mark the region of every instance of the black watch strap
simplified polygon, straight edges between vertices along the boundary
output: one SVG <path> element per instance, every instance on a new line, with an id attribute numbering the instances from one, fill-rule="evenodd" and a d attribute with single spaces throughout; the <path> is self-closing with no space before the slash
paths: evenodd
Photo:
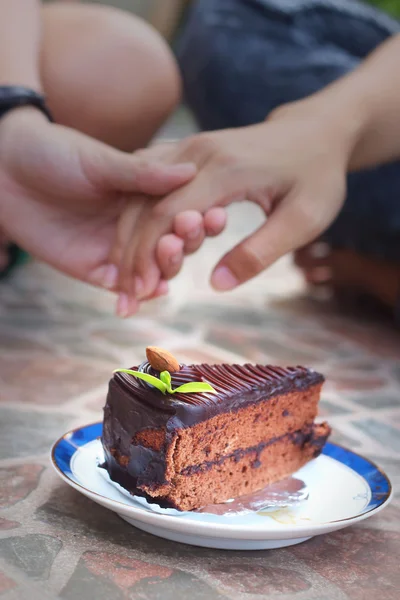
<path id="1" fill-rule="evenodd" d="M 16 108 L 24 106 L 33 106 L 37 108 L 53 123 L 54 120 L 47 106 L 45 97 L 39 93 L 31 89 L 20 86 L 0 86 L 0 118 L 8 112 Z"/>

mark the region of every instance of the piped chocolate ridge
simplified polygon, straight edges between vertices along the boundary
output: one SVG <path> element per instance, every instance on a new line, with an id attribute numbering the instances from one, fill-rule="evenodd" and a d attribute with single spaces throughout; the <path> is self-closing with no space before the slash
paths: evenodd
<path id="1" fill-rule="evenodd" d="M 262 390 L 264 399 L 266 395 L 271 397 L 277 394 L 293 390 L 299 390 L 310 385 L 323 382 L 323 376 L 312 370 L 302 367 L 281 367 L 246 364 L 242 365 L 217 364 L 217 365 L 200 364 L 187 366 L 181 365 L 180 371 L 171 374 L 172 388 L 191 382 L 207 382 L 216 390 L 216 394 L 207 393 L 185 394 L 179 393 L 173 396 L 166 396 L 170 405 L 179 402 L 195 406 L 204 407 L 217 404 L 222 400 L 241 393 L 252 393 Z M 163 394 L 149 384 L 128 374 L 118 372 L 114 377 L 115 382 L 136 395 L 142 400 L 151 403 L 156 400 L 160 408 L 167 406 L 163 400 Z M 153 369 L 147 361 L 138 367 L 133 367 L 132 370 L 137 370 L 158 377 L 160 373 Z"/>

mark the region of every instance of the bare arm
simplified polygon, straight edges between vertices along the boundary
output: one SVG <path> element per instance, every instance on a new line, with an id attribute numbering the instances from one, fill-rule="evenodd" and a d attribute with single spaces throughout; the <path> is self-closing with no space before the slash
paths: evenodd
<path id="1" fill-rule="evenodd" d="M 122 205 L 121 196 L 145 202 L 148 195 L 161 196 L 183 185 L 195 175 L 195 165 L 166 166 L 119 151 L 72 129 L 48 121 L 42 113 L 29 106 L 7 112 L 0 120 L 0 228 L 4 234 L 31 254 L 75 278 L 108 288 L 114 288 L 116 267 L 109 263 L 110 250 L 117 235 L 117 224 Z M 0 0 L 0 86 L 19 85 L 42 91 L 40 73 L 42 8 L 39 0 Z"/>
<path id="2" fill-rule="evenodd" d="M 356 70 L 319 92 L 303 100 L 282 106 L 269 115 L 266 121 L 258 125 L 199 134 L 172 147 L 166 161 L 195 161 L 198 166 L 198 176 L 182 189 L 175 191 L 156 205 L 152 216 L 131 238 L 130 264 L 126 270 L 130 277 L 137 276 L 144 280 L 143 295 L 150 294 L 154 285 L 148 275 L 153 265 L 154 248 L 161 235 L 171 227 L 175 217 L 183 210 L 197 210 L 203 213 L 213 207 L 223 207 L 243 197 L 260 204 L 268 216 L 266 223 L 222 258 L 212 276 L 212 285 L 221 290 L 231 289 L 256 275 L 283 255 L 316 239 L 332 222 L 340 210 L 346 195 L 346 172 L 400 159 L 400 34 L 390 39 L 379 48 Z"/>
<path id="3" fill-rule="evenodd" d="M 356 170 L 400 159 L 400 35 L 396 35 L 381 46 L 356 70 L 303 103 L 314 103 L 317 112 L 324 111 L 326 118 L 332 120 L 339 130 L 345 128 L 347 133 L 353 136 L 353 147 L 349 164 L 349 170 Z"/>
<path id="4" fill-rule="evenodd" d="M 1 0 L 0 5 L 0 85 L 23 85 L 41 92 L 41 86 L 39 72 L 40 42 L 41 34 L 41 10 L 39 0 Z"/>
<path id="5" fill-rule="evenodd" d="M 400 158 L 400 35 L 398 35 L 382 46 L 360 69 L 354 79 L 353 86 L 359 86 L 360 104 L 365 97 L 366 112 L 367 116 L 363 134 L 355 148 L 350 165 L 353 168 L 363 167 L 385 162 Z"/>

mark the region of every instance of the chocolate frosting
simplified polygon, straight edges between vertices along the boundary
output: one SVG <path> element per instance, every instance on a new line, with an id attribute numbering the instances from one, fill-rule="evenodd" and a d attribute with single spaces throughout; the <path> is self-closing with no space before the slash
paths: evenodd
<path id="1" fill-rule="evenodd" d="M 126 487 L 140 495 L 140 485 L 159 485 L 165 482 L 165 450 L 177 430 L 188 427 L 224 412 L 234 412 L 243 407 L 293 391 L 300 391 L 323 382 L 323 376 L 312 370 L 302 367 L 278 367 L 246 364 L 242 365 L 216 365 L 200 364 L 181 367 L 180 371 L 171 375 L 173 389 L 187 382 L 206 382 L 212 385 L 217 393 L 202 393 L 166 395 L 146 382 L 128 374 L 116 373 L 111 380 L 105 408 L 102 441 L 106 456 L 106 467 L 112 479 L 119 481 L 128 479 L 131 484 Z M 137 432 L 148 429 L 164 429 L 166 438 L 164 448 L 159 452 L 133 442 Z M 148 363 L 144 363 L 139 367 L 131 368 L 159 376 Z M 126 469 L 120 466 L 113 455 L 115 451 L 121 456 L 127 457 Z M 132 481 L 136 489 L 132 490 Z"/>
<path id="2" fill-rule="evenodd" d="M 171 374 L 172 389 L 189 382 L 208 382 L 217 393 L 181 393 L 165 395 L 160 391 L 146 382 L 126 373 L 116 373 L 111 383 L 115 381 L 118 387 L 133 395 L 142 402 L 157 409 L 172 412 L 185 404 L 190 414 L 189 406 L 204 409 L 199 411 L 195 410 L 196 414 L 206 411 L 208 419 L 212 414 L 245 406 L 249 401 L 253 404 L 261 393 L 263 399 L 292 391 L 300 390 L 313 384 L 324 381 L 322 375 L 304 367 L 278 367 L 246 364 L 242 365 L 234 365 L 226 364 L 216 365 L 201 364 L 188 366 L 182 365 L 180 371 Z M 132 369 L 159 377 L 159 372 L 151 368 L 150 363 L 146 362 L 141 365 Z"/>

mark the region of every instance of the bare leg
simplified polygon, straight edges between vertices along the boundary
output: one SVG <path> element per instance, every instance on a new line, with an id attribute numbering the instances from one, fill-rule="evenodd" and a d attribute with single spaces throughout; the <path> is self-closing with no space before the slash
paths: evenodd
<path id="1" fill-rule="evenodd" d="M 41 59 L 42 80 L 50 107 L 57 122 L 78 130 L 125 151 L 131 151 L 145 146 L 176 106 L 180 98 L 180 79 L 174 59 L 167 45 L 155 30 L 135 16 L 108 7 L 62 2 L 43 7 L 44 36 Z M 0 274 L 8 264 L 8 250 L 9 242 L 0 230 Z"/>
<path id="2" fill-rule="evenodd" d="M 44 22 L 44 37 L 41 63 L 42 79 L 50 106 L 58 122 L 76 129 L 121 149 L 129 151 L 145 146 L 178 103 L 180 96 L 180 79 L 174 59 L 167 45 L 157 32 L 137 17 L 110 7 L 70 3 L 54 3 L 43 8 Z"/>

